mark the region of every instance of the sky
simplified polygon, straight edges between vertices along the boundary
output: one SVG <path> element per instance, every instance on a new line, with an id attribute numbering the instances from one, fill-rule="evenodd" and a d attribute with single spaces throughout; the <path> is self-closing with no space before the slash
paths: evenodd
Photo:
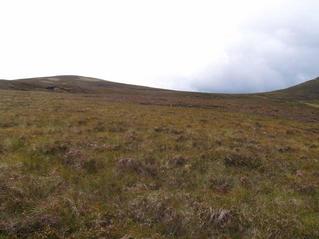
<path id="1" fill-rule="evenodd" d="M 319 76 L 319 0 L 225 0 L 221 1 L 207 0 L 54 0 L 0 0 L 0 79 L 14 79 L 30 77 L 61 75 L 80 75 L 100 78 L 111 81 L 171 89 L 192 91 L 240 93 L 268 91 L 287 87 Z"/>

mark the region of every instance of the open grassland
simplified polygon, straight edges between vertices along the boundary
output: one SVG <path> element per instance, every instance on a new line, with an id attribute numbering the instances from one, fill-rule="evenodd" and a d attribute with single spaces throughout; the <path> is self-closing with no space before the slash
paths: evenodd
<path id="1" fill-rule="evenodd" d="M 319 109 L 298 103 L 270 102 L 257 98 L 253 101 L 248 99 L 208 99 L 204 106 L 200 101 L 186 105 L 180 102 L 157 105 L 152 100 L 142 104 L 137 100 L 112 100 L 106 97 L 58 93 L 11 91 L 0 91 L 0 238 L 200 238 L 319 238 L 319 134 Z"/>

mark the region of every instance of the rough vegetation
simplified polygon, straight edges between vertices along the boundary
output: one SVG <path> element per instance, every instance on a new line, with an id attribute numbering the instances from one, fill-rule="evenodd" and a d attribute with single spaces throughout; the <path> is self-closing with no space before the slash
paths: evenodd
<path id="1" fill-rule="evenodd" d="M 50 92 L 1 90 L 0 98 L 0 238 L 202 238 L 319 238 L 319 122 L 319 109 L 298 101 L 272 100 L 256 96 L 208 97 L 195 94 L 168 97 L 165 105 L 161 101 L 162 95 L 125 99 L 115 93 L 104 96 Z"/>

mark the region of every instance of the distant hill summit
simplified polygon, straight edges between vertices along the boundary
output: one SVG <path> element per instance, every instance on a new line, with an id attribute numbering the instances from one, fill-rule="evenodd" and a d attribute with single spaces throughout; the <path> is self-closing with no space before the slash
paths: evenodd
<path id="1" fill-rule="evenodd" d="M 317 78 L 289 88 L 281 90 L 270 92 L 254 94 L 217 94 L 181 92 L 177 91 L 152 88 L 148 87 L 118 83 L 113 82 L 90 77 L 71 75 L 63 75 L 59 76 L 54 76 L 12 80 L 0 80 L 0 89 L 7 90 L 39 91 L 75 93 L 102 94 L 114 93 L 133 94 L 140 94 L 138 93 L 157 95 L 157 93 L 167 93 L 171 95 L 190 94 L 200 98 L 203 97 L 221 97 L 244 96 L 256 96 L 260 95 L 272 98 L 279 99 L 314 100 L 319 99 L 319 77 Z"/>
<path id="2" fill-rule="evenodd" d="M 104 93 L 105 89 L 119 89 L 123 88 L 140 89 L 144 89 L 148 87 L 137 86 L 119 83 L 112 82 L 95 78 L 81 76 L 71 75 L 63 75 L 59 76 L 42 77 L 34 78 L 30 78 L 14 80 L 0 80 L 0 89 L 11 90 L 38 91 L 53 91 L 58 92 L 81 93 L 90 93 L 95 94 L 100 93 Z"/>

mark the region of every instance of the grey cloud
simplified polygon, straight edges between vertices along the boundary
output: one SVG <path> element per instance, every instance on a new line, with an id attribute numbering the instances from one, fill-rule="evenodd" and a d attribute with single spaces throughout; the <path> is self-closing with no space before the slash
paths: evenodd
<path id="1" fill-rule="evenodd" d="M 317 13 L 319 9 L 319 4 L 314 1 L 304 1 L 304 3 L 291 1 L 289 7 L 278 12 L 266 13 L 261 17 L 243 25 L 240 32 L 240 38 L 231 46 L 226 51 L 226 60 L 217 64 L 210 66 L 200 75 L 190 81 L 191 88 L 198 91 L 215 92 L 256 92 L 269 91 L 287 87 L 313 78 L 319 75 L 319 16 Z"/>

